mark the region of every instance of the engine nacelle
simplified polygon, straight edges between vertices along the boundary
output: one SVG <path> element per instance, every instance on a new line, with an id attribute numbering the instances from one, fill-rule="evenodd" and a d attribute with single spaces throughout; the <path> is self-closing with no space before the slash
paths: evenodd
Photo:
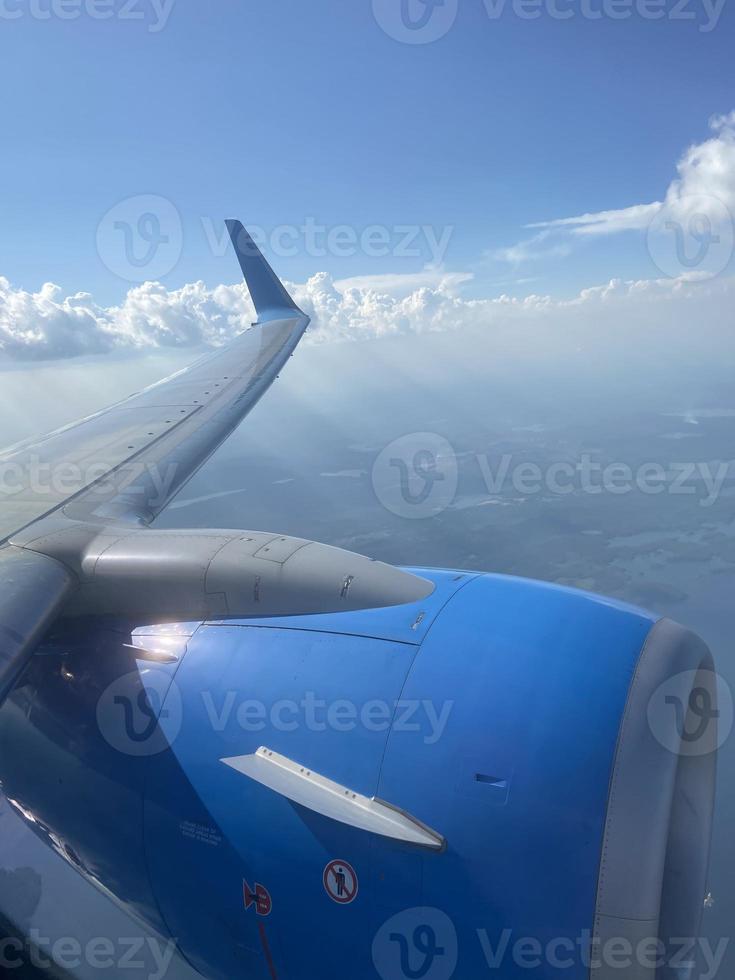
<path id="1" fill-rule="evenodd" d="M 35 658 L 0 713 L 0 776 L 4 792 L 29 825 L 91 881 L 153 927 L 176 938 L 185 956 L 207 977 L 300 980 L 483 977 L 496 957 L 500 976 L 513 976 L 538 943 L 538 976 L 589 977 L 590 938 L 630 942 L 697 935 L 706 884 L 716 760 L 716 693 L 711 656 L 702 642 L 679 626 L 628 606 L 578 591 L 494 575 L 420 571 L 437 585 L 432 594 L 416 603 L 360 612 L 148 628 L 127 635 L 114 626 L 56 636 Z M 624 976 L 652 980 L 656 969 L 638 960 Z M 594 976 L 620 975 L 604 962 Z M 709 724 L 701 729 L 700 705 L 707 704 Z"/>

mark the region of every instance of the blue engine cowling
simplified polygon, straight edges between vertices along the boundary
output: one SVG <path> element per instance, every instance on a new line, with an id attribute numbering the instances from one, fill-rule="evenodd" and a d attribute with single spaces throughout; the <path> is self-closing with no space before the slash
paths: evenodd
<path id="1" fill-rule="evenodd" d="M 4 794 L 37 834 L 104 892 L 161 933 L 175 937 L 183 953 L 206 977 L 299 980 L 482 977 L 494 963 L 499 976 L 535 975 L 580 978 L 590 975 L 590 938 L 630 942 L 697 934 L 705 887 L 713 803 L 716 737 L 713 720 L 695 751 L 688 740 L 707 710 L 714 719 L 716 695 L 711 657 L 702 642 L 678 626 L 631 607 L 573 590 L 500 576 L 421 571 L 437 583 L 433 595 L 419 604 L 356 613 L 135 629 L 109 624 L 58 632 L 40 651 L 0 712 L 0 777 Z M 254 754 L 263 746 L 359 794 L 385 801 L 443 836 L 446 846 L 434 851 L 361 830 L 293 803 L 221 761 Z M 655 970 L 647 959 L 633 964 L 626 977 L 653 978 Z M 595 976 L 618 976 L 620 970 L 603 962 Z"/>

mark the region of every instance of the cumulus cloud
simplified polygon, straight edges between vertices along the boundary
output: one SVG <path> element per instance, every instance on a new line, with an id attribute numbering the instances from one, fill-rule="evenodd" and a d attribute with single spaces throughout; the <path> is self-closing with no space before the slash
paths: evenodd
<path id="1" fill-rule="evenodd" d="M 88 292 L 64 297 L 59 286 L 47 283 L 37 293 L 16 289 L 4 278 L 0 277 L 0 351 L 13 358 L 49 358 L 101 353 L 117 349 L 153 347 L 179 347 L 203 344 L 217 345 L 242 329 L 252 317 L 252 307 L 244 286 L 220 287 L 209 290 L 200 281 L 170 292 L 158 283 L 146 283 L 129 291 L 120 306 L 100 307 Z"/>
<path id="2" fill-rule="evenodd" d="M 567 231 L 576 236 L 608 235 L 631 230 L 646 230 L 664 208 L 669 219 L 685 222 L 694 214 L 707 215 L 715 225 L 735 215 L 735 110 L 728 114 L 715 116 L 710 119 L 711 138 L 687 148 L 676 167 L 678 175 L 670 184 L 662 201 L 634 205 L 623 209 L 601 211 L 529 224 L 529 228 Z"/>
<path id="3" fill-rule="evenodd" d="M 568 301 L 534 294 L 519 299 L 505 295 L 491 299 L 467 299 L 458 294 L 454 277 L 433 284 L 416 286 L 408 276 L 402 292 L 376 288 L 369 279 L 357 285 L 344 282 L 337 284 L 325 273 L 319 273 L 304 284 L 288 284 L 297 304 L 313 318 L 306 342 L 317 343 L 443 332 L 471 327 L 489 331 L 511 323 L 514 329 L 545 320 L 556 324 L 578 322 L 589 335 L 602 309 L 623 320 L 637 323 L 636 316 L 648 317 L 664 324 L 671 321 L 673 306 L 679 307 L 692 322 L 713 316 L 717 310 L 733 310 L 734 280 L 722 279 L 701 283 L 672 279 L 625 282 L 618 280 L 583 291 Z M 102 308 L 85 292 L 64 298 L 59 287 L 47 284 L 35 293 L 14 289 L 6 279 L 0 278 L 0 349 L 7 358 L 30 360 L 104 353 L 117 350 L 219 346 L 250 325 L 255 315 L 245 284 L 210 287 L 199 281 L 171 291 L 158 283 L 146 283 L 130 290 L 121 305 Z"/>
<path id="4" fill-rule="evenodd" d="M 219 346 L 249 326 L 256 316 L 245 283 L 210 288 L 200 281 L 172 290 L 152 281 L 130 289 L 120 306 L 100 307 L 87 292 L 64 297 L 59 287 L 48 283 L 35 293 L 17 289 L 0 276 L 0 351 L 7 357 L 19 359 L 52 358 L 104 353 L 117 350 L 163 347 Z M 297 303 L 312 317 L 311 341 L 361 338 L 450 328 L 449 317 L 457 314 L 456 289 L 471 275 L 433 270 L 415 275 L 355 278 L 335 284 L 327 273 L 316 274 L 306 284 L 288 284 Z"/>

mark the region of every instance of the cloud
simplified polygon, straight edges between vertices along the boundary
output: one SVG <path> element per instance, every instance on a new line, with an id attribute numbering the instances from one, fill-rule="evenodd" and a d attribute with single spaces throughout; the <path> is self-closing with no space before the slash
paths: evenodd
<path id="1" fill-rule="evenodd" d="M 473 278 L 473 274 L 466 272 L 449 273 L 441 267 L 427 267 L 421 272 L 404 274 L 382 274 L 358 276 L 335 281 L 336 288 L 342 292 L 353 288 L 388 293 L 406 293 L 422 287 L 438 288 L 447 291 L 454 291 L 463 284 Z"/>
<path id="2" fill-rule="evenodd" d="M 533 229 L 563 230 L 577 236 L 608 235 L 631 230 L 645 230 L 664 208 L 668 219 L 684 223 L 694 214 L 706 215 L 717 225 L 735 215 L 735 111 L 728 114 L 715 116 L 710 119 L 710 128 L 714 135 L 703 142 L 689 146 L 675 167 L 679 176 L 671 182 L 662 201 L 634 205 L 623 209 L 601 211 L 547 221 L 537 222 L 526 226 Z"/>
<path id="3" fill-rule="evenodd" d="M 48 282 L 36 293 L 14 288 L 5 278 L 0 277 L 0 352 L 12 358 L 50 358 L 103 353 L 118 349 L 153 347 L 183 347 L 203 343 L 215 346 L 245 326 L 252 308 L 244 286 L 220 287 L 209 291 L 201 281 L 171 292 L 157 283 L 146 283 L 129 291 L 122 305 L 104 308 L 97 305 L 89 292 L 63 298 L 61 288 Z"/>
<path id="4" fill-rule="evenodd" d="M 544 230 L 528 239 L 519 242 L 514 245 L 498 249 L 490 253 L 490 257 L 509 263 L 516 266 L 531 261 L 553 257 L 565 257 L 571 252 L 571 247 L 566 243 L 557 241 L 547 244 L 551 236 L 551 231 Z"/>
<path id="5" fill-rule="evenodd" d="M 611 234 L 629 230 L 644 230 L 662 207 L 662 202 L 654 202 L 649 204 L 635 205 L 624 209 L 610 210 L 585 214 L 577 216 L 529 224 L 527 228 L 558 229 L 567 229 L 578 235 L 590 235 Z"/>
<path id="6" fill-rule="evenodd" d="M 692 325 L 732 317 L 735 280 L 723 278 L 700 283 L 675 279 L 630 281 L 613 280 L 604 285 L 583 290 L 567 301 L 534 294 L 521 298 L 504 295 L 491 299 L 467 299 L 458 294 L 453 281 L 415 288 L 409 276 L 403 294 L 373 288 L 368 278 L 362 285 L 339 286 L 325 273 L 318 273 L 306 283 L 288 285 L 297 303 L 313 318 L 306 342 L 317 343 L 448 332 L 473 327 L 487 333 L 508 328 L 522 339 L 529 325 L 547 324 L 556 334 L 578 332 L 580 343 L 587 343 L 602 331 L 600 316 L 604 310 L 610 317 L 609 326 L 616 331 L 648 329 L 646 324 L 673 324 L 675 318 L 696 335 Z M 26 360 L 59 358 L 137 349 L 219 346 L 250 325 L 255 316 L 246 287 L 241 283 L 210 288 L 200 281 L 172 291 L 157 283 L 147 283 L 130 290 L 120 306 L 100 307 L 87 292 L 64 298 L 58 286 L 47 284 L 35 293 L 13 288 L 7 280 L 0 278 L 0 348 L 6 359 Z"/>

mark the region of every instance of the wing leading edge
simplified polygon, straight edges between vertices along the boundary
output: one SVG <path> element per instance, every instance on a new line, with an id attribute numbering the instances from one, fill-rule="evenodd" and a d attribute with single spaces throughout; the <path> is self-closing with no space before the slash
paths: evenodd
<path id="1" fill-rule="evenodd" d="M 152 521 L 260 399 L 296 348 L 310 319 L 297 307 L 239 220 L 226 223 L 258 316 L 258 321 L 225 347 L 202 358 L 192 366 L 99 413 L 50 434 L 0 452 L 0 544 L 38 520 L 60 511 L 72 520 L 99 520 L 146 524 Z"/>

